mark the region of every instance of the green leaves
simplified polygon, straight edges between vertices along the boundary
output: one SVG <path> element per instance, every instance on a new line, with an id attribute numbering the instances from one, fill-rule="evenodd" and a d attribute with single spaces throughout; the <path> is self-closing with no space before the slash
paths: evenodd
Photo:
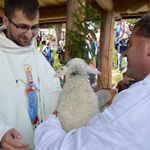
<path id="1" fill-rule="evenodd" d="M 86 37 L 90 32 L 94 39 L 95 35 L 95 33 L 96 29 L 93 23 L 97 21 L 98 20 L 97 13 L 98 11 L 94 8 L 91 6 L 91 2 L 90 1 L 85 3 L 85 1 L 81 0 L 77 0 L 78 4 L 79 2 L 79 7 L 73 12 L 72 13 L 72 14 L 74 18 L 74 25 L 76 26 L 76 30 L 66 28 L 67 34 L 67 38 L 68 42 L 67 49 L 69 53 L 69 56 L 72 58 L 78 57 L 84 59 L 87 63 L 89 62 L 88 51 L 90 51 L 89 47 L 88 49 L 88 45 L 86 42 Z M 91 28 L 92 26 L 92 30 Z M 100 19 L 99 20 L 100 22 Z"/>

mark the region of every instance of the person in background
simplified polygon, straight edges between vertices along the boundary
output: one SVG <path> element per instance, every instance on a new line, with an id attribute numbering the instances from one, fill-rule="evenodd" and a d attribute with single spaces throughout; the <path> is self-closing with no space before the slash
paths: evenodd
<path id="1" fill-rule="evenodd" d="M 120 32 L 120 35 L 116 37 L 115 42 L 116 47 L 115 45 L 115 47 L 117 51 L 117 55 L 118 57 L 117 61 L 118 67 L 118 72 L 121 73 L 122 71 L 122 63 L 123 51 L 125 51 L 127 49 L 128 45 L 128 35 L 126 33 L 122 32 Z M 125 67 L 126 71 L 127 69 L 127 65 L 128 63 L 126 57 L 124 57 Z"/>
<path id="2" fill-rule="evenodd" d="M 53 53 L 52 55 L 53 51 L 53 48 L 51 44 L 50 46 L 50 41 L 48 41 L 47 40 L 46 45 L 43 49 L 43 54 L 47 60 L 51 65 L 52 67 L 53 65 Z"/>
<path id="3" fill-rule="evenodd" d="M 55 72 L 43 56 L 40 51 L 37 50 L 35 45 L 34 40 L 39 28 L 39 4 L 37 0 L 5 0 L 4 9 L 3 26 L 0 27 L 0 71 L 1 69 L 0 78 L 0 141 L 0 147 L 4 150 L 35 150 L 33 140 L 35 128 L 42 122 L 46 114 L 52 113 L 54 111 L 57 104 L 57 98 L 61 90 L 59 79 L 54 77 Z"/>
<path id="4" fill-rule="evenodd" d="M 93 85 L 95 82 L 96 74 L 89 74 L 89 80 L 91 85 Z M 93 59 L 90 59 L 90 61 L 89 66 L 93 68 L 95 68 L 95 66 L 93 62 Z"/>
<path id="5" fill-rule="evenodd" d="M 123 79 L 118 82 L 116 88 L 118 89 L 118 93 L 125 89 L 129 88 L 130 84 L 131 86 L 131 82 L 132 78 L 128 77 L 126 74 L 126 73 L 125 71 L 123 74 Z"/>
<path id="6" fill-rule="evenodd" d="M 41 40 L 40 42 L 40 36 L 37 32 L 36 36 L 37 46 L 38 48 L 40 45 Z"/>
<path id="7" fill-rule="evenodd" d="M 97 51 L 95 52 L 96 58 L 96 68 L 98 68 L 99 62 L 98 63 L 99 58 L 100 48 L 100 31 L 99 29 L 96 33 L 96 37 L 97 45 Z"/>
<path id="8" fill-rule="evenodd" d="M 114 29 L 115 37 L 119 36 L 121 32 L 124 32 L 125 31 L 124 27 L 124 23 L 122 22 L 116 22 L 115 25 Z"/>
<path id="9" fill-rule="evenodd" d="M 88 55 L 89 59 L 93 59 L 94 56 L 97 55 L 98 51 L 98 43 L 97 42 L 89 32 L 86 38 L 86 40 L 88 44 L 88 50 L 89 48 Z"/>
<path id="10" fill-rule="evenodd" d="M 137 22 L 131 35 L 129 41 L 129 46 L 125 52 L 124 50 L 123 56 L 126 56 L 128 61 L 128 68 L 126 74 L 137 82 L 132 85 L 127 89 L 117 94 L 114 98 L 111 105 L 108 107 L 101 113 L 96 114 L 87 124 L 87 125 L 78 129 L 71 130 L 67 133 L 63 130 L 61 124 L 55 114 L 51 114 L 46 117 L 43 123 L 38 126 L 36 130 L 34 139 L 36 150 L 75 150 L 149 150 L 150 148 L 150 111 L 150 31 L 150 12 L 142 17 L 142 19 Z"/>
<path id="11" fill-rule="evenodd" d="M 65 56 L 65 39 L 62 39 L 59 41 L 59 45 L 56 52 L 58 54 L 58 58 L 61 64 L 61 61 L 63 61 Z"/>

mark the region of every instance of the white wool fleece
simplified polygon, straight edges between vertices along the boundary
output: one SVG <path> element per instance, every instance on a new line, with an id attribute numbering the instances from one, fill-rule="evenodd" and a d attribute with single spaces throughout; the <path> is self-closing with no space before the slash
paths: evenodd
<path id="1" fill-rule="evenodd" d="M 91 67 L 82 59 L 78 58 L 74 58 L 69 61 L 64 67 L 62 67 L 56 71 L 55 76 L 55 77 L 59 77 L 63 75 L 65 75 L 66 82 L 65 83 L 62 91 L 59 96 L 59 102 L 57 108 L 57 110 L 59 114 L 58 116 L 64 130 L 67 132 L 73 129 L 75 129 L 86 125 L 88 122 L 96 113 L 100 112 L 101 106 L 105 106 L 103 105 L 106 104 L 105 100 L 108 101 L 109 96 L 108 92 L 104 91 L 95 93 L 92 88 L 89 81 L 87 72 L 88 73 L 99 74 L 101 72 L 96 69 Z"/>
<path id="2" fill-rule="evenodd" d="M 88 79 L 84 76 L 76 76 L 67 80 L 59 97 L 60 102 L 57 109 L 59 113 L 59 115 L 58 115 L 62 125 L 63 129 L 68 132 L 69 131 L 72 129 L 74 129 L 78 128 L 82 126 L 85 126 L 88 122 L 95 114 L 99 112 L 99 105 L 97 96 L 90 85 Z"/>

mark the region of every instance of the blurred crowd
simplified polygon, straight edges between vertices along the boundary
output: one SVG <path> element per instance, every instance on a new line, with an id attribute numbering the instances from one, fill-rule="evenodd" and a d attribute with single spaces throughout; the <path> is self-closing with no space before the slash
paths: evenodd
<path id="1" fill-rule="evenodd" d="M 115 39 L 114 44 L 115 48 L 117 51 L 117 60 L 118 72 L 121 73 L 123 69 L 128 70 L 127 69 L 127 64 L 128 66 L 127 58 L 122 56 L 123 52 L 127 49 L 128 45 L 128 41 L 131 34 L 132 33 L 131 28 L 132 27 L 130 23 L 126 23 L 126 21 L 122 22 L 116 22 L 115 25 L 114 29 L 115 35 Z M 124 64 L 125 64 L 124 68 L 123 68 L 122 63 L 122 59 L 124 59 Z"/>

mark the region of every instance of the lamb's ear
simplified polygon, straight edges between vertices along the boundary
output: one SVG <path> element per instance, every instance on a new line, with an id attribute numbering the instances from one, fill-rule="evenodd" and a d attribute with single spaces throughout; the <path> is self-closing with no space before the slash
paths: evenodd
<path id="1" fill-rule="evenodd" d="M 56 71 L 54 77 L 60 77 L 64 75 L 66 75 L 67 71 L 68 71 L 68 67 L 64 66 L 65 67 L 62 67 Z"/>
<path id="2" fill-rule="evenodd" d="M 87 72 L 87 73 L 96 74 L 100 74 L 102 73 L 98 70 L 89 66 L 88 64 L 85 69 Z"/>

